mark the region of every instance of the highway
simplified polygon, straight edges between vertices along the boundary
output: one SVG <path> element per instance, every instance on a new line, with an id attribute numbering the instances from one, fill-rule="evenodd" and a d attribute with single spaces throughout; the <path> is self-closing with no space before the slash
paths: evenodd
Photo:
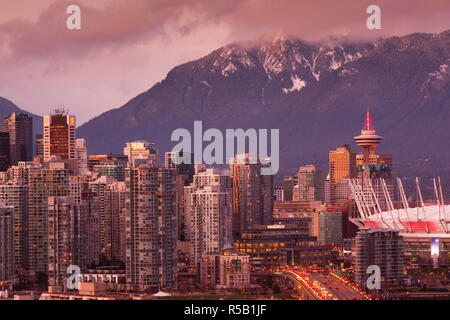
<path id="1" fill-rule="evenodd" d="M 346 283 L 337 276 L 327 272 L 322 273 L 301 271 L 293 269 L 288 269 L 285 275 L 290 275 L 289 278 L 294 280 L 298 285 L 300 285 L 309 292 L 312 292 L 314 296 L 317 300 L 367 300 L 369 297 L 363 293 L 358 291 L 358 288 L 354 287 L 351 283 Z"/>

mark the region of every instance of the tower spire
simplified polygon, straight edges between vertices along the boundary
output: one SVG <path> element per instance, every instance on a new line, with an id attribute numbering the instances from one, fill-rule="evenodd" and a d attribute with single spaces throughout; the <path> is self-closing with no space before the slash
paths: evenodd
<path id="1" fill-rule="evenodd" d="M 370 115 L 370 113 L 371 112 L 367 111 L 363 128 L 364 131 L 375 131 Z"/>

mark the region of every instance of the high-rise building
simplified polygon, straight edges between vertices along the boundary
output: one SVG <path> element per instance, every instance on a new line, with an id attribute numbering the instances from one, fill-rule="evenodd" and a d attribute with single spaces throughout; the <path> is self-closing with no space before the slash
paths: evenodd
<path id="1" fill-rule="evenodd" d="M 195 174 L 194 155 L 193 153 L 185 153 L 181 152 L 165 152 L 165 167 L 169 169 L 175 169 L 177 175 L 187 175 L 190 184 L 192 181 L 193 175 Z"/>
<path id="2" fill-rule="evenodd" d="M 388 206 L 383 190 L 381 179 L 385 181 L 387 190 L 392 200 L 394 195 L 393 168 L 393 159 L 392 154 L 380 154 L 375 151 L 375 149 L 381 141 L 382 137 L 377 135 L 372 122 L 369 111 L 367 112 L 363 128 L 361 131 L 361 135 L 354 137 L 357 144 L 362 147 L 362 154 L 357 154 L 356 167 L 357 178 L 361 180 L 363 188 L 366 188 L 366 184 L 370 184 L 375 194 L 379 206 L 382 211 L 387 210 Z M 366 190 L 371 190 L 370 187 Z"/>
<path id="3" fill-rule="evenodd" d="M 293 190 L 295 185 L 297 185 L 298 181 L 298 176 L 285 176 L 284 179 L 284 201 L 292 201 L 293 199 Z"/>
<path id="4" fill-rule="evenodd" d="M 95 203 L 96 199 L 86 194 L 83 194 L 81 201 L 77 202 L 75 198 L 71 196 L 60 197 L 48 196 L 48 220 L 47 224 L 48 232 L 48 267 L 49 285 L 56 286 L 65 286 L 68 277 L 67 268 L 71 265 L 75 265 L 81 268 L 81 272 L 85 272 L 89 264 L 99 264 L 98 256 L 99 252 L 98 241 L 98 213 Z"/>
<path id="5" fill-rule="evenodd" d="M 10 139 L 9 132 L 0 132 L 0 171 L 7 171 L 8 167 L 9 167 L 11 162 L 10 155 Z"/>
<path id="6" fill-rule="evenodd" d="M 275 186 L 273 187 L 274 201 L 284 201 L 284 188 L 281 186 Z"/>
<path id="7" fill-rule="evenodd" d="M 85 139 L 76 139 L 76 144 L 75 142 L 76 148 L 76 152 L 77 168 L 77 172 L 79 175 L 83 175 L 87 173 L 88 171 L 88 161 L 86 141 Z"/>
<path id="8" fill-rule="evenodd" d="M 109 186 L 117 182 L 116 180 L 108 176 L 101 176 L 100 178 L 93 180 L 89 182 L 89 188 L 91 192 L 97 196 L 97 201 L 99 209 L 99 231 L 101 258 L 103 260 L 109 260 L 107 256 L 107 252 L 110 253 L 108 246 L 110 246 L 110 242 L 111 220 L 106 208 L 107 204 L 107 194 Z"/>
<path id="9" fill-rule="evenodd" d="M 151 164 L 142 164 L 137 167 L 127 168 L 125 181 L 127 194 L 126 225 L 126 274 L 127 284 L 138 290 L 154 289 L 159 287 L 176 288 L 177 255 L 175 250 L 177 236 L 176 227 L 177 219 L 175 207 L 175 193 L 174 184 L 175 174 L 174 170 L 155 166 Z"/>
<path id="10" fill-rule="evenodd" d="M 394 286 L 400 282 L 402 277 L 404 265 L 403 238 L 398 231 L 372 228 L 373 229 L 365 228 L 359 231 L 356 237 L 356 247 L 355 280 L 358 285 L 366 288 L 366 282 L 368 278 L 373 273 L 367 272 L 368 267 L 374 265 L 380 267 L 380 272 L 381 288 L 388 286 Z"/>
<path id="11" fill-rule="evenodd" d="M 177 227 L 178 240 L 183 241 L 187 240 L 187 234 L 185 211 L 184 204 L 185 206 L 184 195 L 184 187 L 192 183 L 195 172 L 194 157 L 194 153 L 185 153 L 181 152 L 165 152 L 165 168 L 175 170 L 176 176 L 175 187 L 176 193 Z"/>
<path id="12" fill-rule="evenodd" d="M 136 141 L 132 142 L 127 142 L 124 148 L 124 153 L 128 158 L 128 162 L 132 167 L 136 167 L 140 164 L 152 162 L 155 165 L 157 165 L 159 161 L 158 157 L 158 152 L 155 147 L 155 143 L 151 143 L 146 141 Z"/>
<path id="13" fill-rule="evenodd" d="M 44 161 L 49 161 L 55 157 L 61 159 L 61 160 L 76 159 L 76 149 L 75 142 L 76 138 L 75 134 L 76 128 L 76 117 L 68 114 L 64 109 L 56 109 L 52 115 L 46 115 L 44 118 Z"/>
<path id="14" fill-rule="evenodd" d="M 317 208 L 313 214 L 312 223 L 312 235 L 316 237 L 318 242 L 321 244 L 341 244 L 343 239 L 342 211 L 340 209 L 330 208 L 325 207 L 323 208 Z"/>
<path id="15" fill-rule="evenodd" d="M 348 180 L 356 177 L 356 152 L 350 149 L 349 145 L 345 145 L 329 152 L 329 164 L 330 186 L 330 195 L 331 205 L 336 206 L 342 206 L 349 198 L 350 192 L 350 188 L 348 184 Z"/>
<path id="16" fill-rule="evenodd" d="M 120 261 L 125 262 L 125 219 L 126 197 L 126 193 L 125 182 L 112 182 L 106 186 L 106 189 L 104 193 L 103 226 L 103 233 L 104 253 L 106 260 L 115 262 Z"/>
<path id="17" fill-rule="evenodd" d="M 44 138 L 43 134 L 36 134 L 35 137 L 35 156 L 38 157 L 44 158 Z"/>
<path id="18" fill-rule="evenodd" d="M 190 243 L 191 252 L 190 257 L 190 264 L 196 267 L 202 256 L 210 254 L 215 254 L 227 246 L 232 246 L 232 181 L 229 176 L 220 174 L 219 170 L 208 169 L 194 176 L 194 182 L 189 186 L 185 187 L 185 204 L 188 239 Z"/>
<path id="19" fill-rule="evenodd" d="M 299 199 L 295 199 L 298 201 L 324 201 L 324 184 L 323 175 L 320 167 L 310 164 L 312 165 L 302 166 L 299 168 L 298 177 Z"/>
<path id="20" fill-rule="evenodd" d="M 86 269 L 86 261 L 84 256 L 85 250 L 82 245 L 83 242 L 82 237 L 87 236 L 83 232 L 86 228 L 86 224 L 85 217 L 81 211 L 80 205 L 76 203 L 73 197 L 56 197 L 50 196 L 48 199 L 47 229 L 48 227 L 48 271 L 49 285 L 54 286 L 65 286 L 68 277 L 67 270 L 70 265 L 75 265 L 79 266 L 83 273 Z"/>
<path id="21" fill-rule="evenodd" d="M 330 182 L 330 175 L 329 173 L 324 181 L 324 200 L 325 204 L 331 205 L 331 192 L 330 187 L 331 189 Z"/>
<path id="22" fill-rule="evenodd" d="M 26 162 L 20 162 L 16 165 L 10 166 L 7 171 L 8 179 L 8 180 L 16 182 L 24 185 L 28 184 L 29 178 L 29 171 L 33 166 Z"/>
<path id="23" fill-rule="evenodd" d="M 16 269 L 28 269 L 29 265 L 28 240 L 28 185 L 15 181 L 11 181 L 6 184 L 0 185 L 0 198 L 4 203 L 4 204 L 12 208 L 13 227 L 14 243 L 14 264 Z"/>
<path id="24" fill-rule="evenodd" d="M 253 156 L 248 154 L 242 154 L 236 155 L 233 161 L 230 165 L 230 173 L 233 180 L 233 237 L 238 238 L 246 230 L 250 230 L 257 225 L 268 225 L 272 223 L 273 200 L 273 175 L 261 175 L 261 169 L 264 165 L 258 161 L 254 161 Z"/>
<path id="25" fill-rule="evenodd" d="M 48 252 L 48 243 L 47 239 L 48 235 L 47 222 L 48 224 L 48 197 L 53 196 L 68 196 L 70 193 L 70 187 L 69 180 L 70 172 L 64 163 L 52 162 L 48 168 L 36 168 L 30 169 L 29 180 L 29 243 L 29 258 L 30 270 L 36 272 L 41 272 L 46 273 L 48 269 L 48 262 L 47 258 Z"/>
<path id="26" fill-rule="evenodd" d="M 0 283 L 2 284 L 6 283 L 11 284 L 14 276 L 15 271 L 14 264 L 14 254 L 13 215 L 11 207 L 7 206 L 4 202 L 0 201 Z"/>
<path id="27" fill-rule="evenodd" d="M 16 164 L 20 161 L 31 161 L 33 158 L 32 119 L 32 117 L 24 113 L 16 114 L 15 112 L 3 120 L 3 132 L 9 132 L 10 142 L 10 161 L 12 165 Z"/>
<path id="28" fill-rule="evenodd" d="M 198 264 L 198 269 L 199 281 L 201 285 L 207 287 L 234 288 L 244 288 L 250 286 L 250 256 L 244 253 L 236 252 L 232 249 L 225 249 L 220 252 L 221 253 L 204 256 Z"/>

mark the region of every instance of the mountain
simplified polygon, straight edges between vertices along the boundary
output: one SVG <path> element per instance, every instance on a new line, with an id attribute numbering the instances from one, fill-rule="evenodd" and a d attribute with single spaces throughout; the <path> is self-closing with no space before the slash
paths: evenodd
<path id="1" fill-rule="evenodd" d="M 21 109 L 16 105 L 12 102 L 2 97 L 0 97 L 0 119 L 4 119 L 5 117 L 9 117 L 13 112 L 20 113 L 22 112 L 32 116 L 33 118 L 33 136 L 38 133 L 42 133 L 43 131 L 43 119 L 42 117 L 23 110 Z"/>
<path id="2" fill-rule="evenodd" d="M 394 37 L 371 43 L 332 40 L 320 43 L 310 43 L 284 35 L 271 39 L 245 43 L 234 43 L 223 47 L 202 58 L 176 67 L 170 71 L 165 79 L 119 108 L 104 113 L 81 126 L 76 134 L 87 139 L 90 153 L 121 152 L 125 142 L 140 138 L 155 142 L 162 152 L 170 150 L 174 145 L 170 140 L 171 132 L 178 127 L 192 130 L 194 120 L 203 120 L 203 129 L 210 128 L 280 128 L 280 175 L 294 174 L 300 164 L 317 163 L 327 172 L 328 151 L 344 144 L 355 145 L 353 139 L 361 130 L 366 111 L 370 110 L 377 133 L 385 138 L 377 149 L 381 152 L 394 154 L 395 173 L 402 176 L 441 174 L 450 178 L 450 80 L 448 69 L 450 62 L 450 30 L 437 34 L 413 34 L 402 37 Z"/>

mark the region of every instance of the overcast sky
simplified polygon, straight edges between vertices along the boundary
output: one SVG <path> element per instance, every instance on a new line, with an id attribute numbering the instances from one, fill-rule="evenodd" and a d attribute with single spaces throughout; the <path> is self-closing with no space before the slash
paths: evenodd
<path id="1" fill-rule="evenodd" d="M 80 124 L 107 110 L 118 107 L 164 78 L 170 69 L 179 64 L 202 57 L 221 46 L 234 41 L 257 39 L 264 35 L 283 32 L 311 41 L 342 35 L 353 38 L 367 40 L 394 35 L 402 35 L 414 32 L 439 32 L 450 29 L 450 0 L 444 0 L 270 0 L 31 0 L 0 0 L 0 95 L 12 101 L 23 109 L 42 115 L 48 113 L 57 105 L 63 105 L 76 115 Z M 371 3 L 381 6 L 382 30 L 376 31 L 366 29 L 366 9 Z M 66 8 L 72 4 L 80 5 L 82 12 L 82 30 L 67 30 L 66 25 Z"/>

